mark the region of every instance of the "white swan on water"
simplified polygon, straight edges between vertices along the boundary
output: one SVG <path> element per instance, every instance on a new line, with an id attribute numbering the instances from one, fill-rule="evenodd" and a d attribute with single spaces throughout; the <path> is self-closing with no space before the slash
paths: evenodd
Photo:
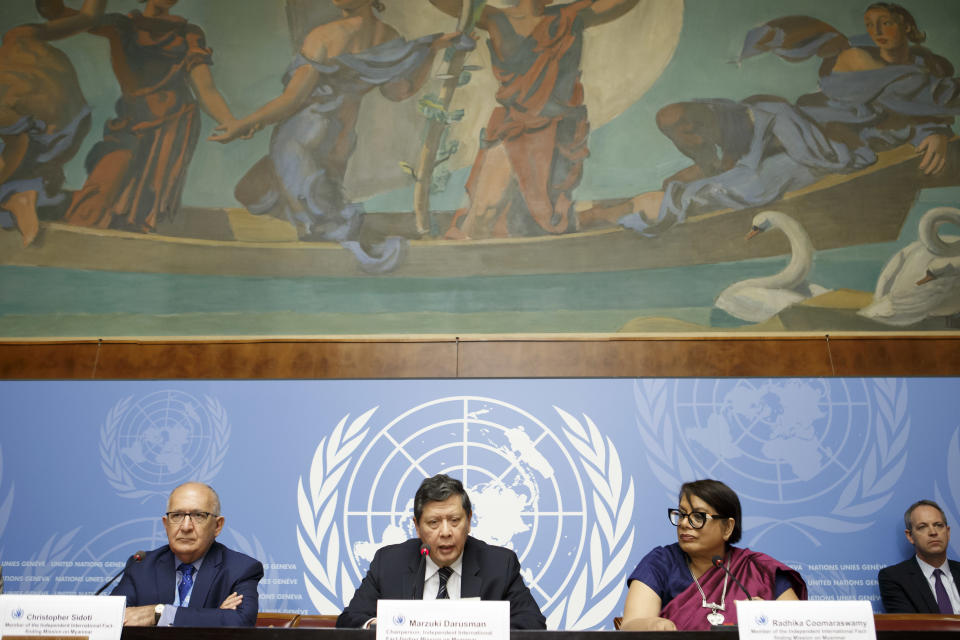
<path id="1" fill-rule="evenodd" d="M 807 234 L 799 223 L 785 214 L 777 211 L 763 211 L 754 217 L 748 239 L 771 228 L 780 229 L 787 237 L 791 250 L 791 260 L 785 268 L 774 275 L 740 281 L 726 288 L 716 299 L 715 306 L 740 319 L 752 322 L 759 322 L 769 319 L 785 308 L 813 296 L 828 292 L 830 290 L 815 284 L 810 284 L 806 279 L 812 266 L 813 246 Z"/>
<path id="2" fill-rule="evenodd" d="M 960 236 L 946 235 L 940 236 L 938 232 L 941 225 L 948 223 L 960 226 L 960 209 L 952 207 L 935 207 L 925 213 L 919 223 L 919 239 L 902 249 L 889 260 L 879 276 L 872 303 L 858 312 L 862 316 L 890 325 L 903 326 L 914 324 L 927 318 L 949 316 L 960 313 Z"/>

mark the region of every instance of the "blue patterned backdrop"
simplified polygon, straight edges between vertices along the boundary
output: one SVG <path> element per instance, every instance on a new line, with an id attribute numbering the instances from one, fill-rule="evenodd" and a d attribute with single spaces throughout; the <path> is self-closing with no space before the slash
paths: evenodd
<path id="1" fill-rule="evenodd" d="M 622 611 L 626 575 L 651 546 L 676 540 L 665 514 L 682 481 L 702 477 L 720 478 L 737 490 L 744 506 L 744 545 L 766 552 L 800 570 L 814 599 L 868 598 L 880 612 L 876 570 L 911 553 L 902 535 L 902 511 L 919 497 L 938 500 L 954 524 L 960 511 L 960 385 L 955 379 L 850 379 L 702 379 L 612 380 L 3 382 L 0 386 L 4 415 L 0 443 L 0 560 L 8 592 L 91 593 L 133 553 L 166 542 L 160 519 L 169 489 L 190 478 L 208 482 L 219 490 L 227 523 L 220 540 L 265 562 L 266 575 L 261 584 L 261 610 L 336 613 L 352 594 L 378 545 L 412 537 L 411 498 L 422 477 L 445 471 L 464 480 L 475 504 L 474 536 L 517 550 L 527 579 L 552 628 L 607 628 Z M 950 555 L 960 558 L 957 536 Z"/>

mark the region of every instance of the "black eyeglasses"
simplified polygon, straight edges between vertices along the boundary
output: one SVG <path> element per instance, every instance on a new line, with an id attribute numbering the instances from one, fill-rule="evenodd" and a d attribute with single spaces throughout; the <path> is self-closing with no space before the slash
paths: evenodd
<path id="1" fill-rule="evenodd" d="M 177 525 L 181 524 L 188 515 L 194 524 L 201 525 L 205 523 L 210 517 L 218 517 L 218 516 L 209 512 L 167 512 L 166 515 L 168 522 Z"/>
<path id="2" fill-rule="evenodd" d="M 715 519 L 722 519 L 720 516 L 699 511 L 695 511 L 688 513 L 676 508 L 672 508 L 667 510 L 669 521 L 675 526 L 679 526 L 682 520 L 686 518 L 690 526 L 695 529 L 700 529 L 706 524 L 708 520 Z"/>

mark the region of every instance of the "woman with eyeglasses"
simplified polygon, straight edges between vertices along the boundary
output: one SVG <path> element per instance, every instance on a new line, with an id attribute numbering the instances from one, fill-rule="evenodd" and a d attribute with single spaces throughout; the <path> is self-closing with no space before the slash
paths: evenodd
<path id="1" fill-rule="evenodd" d="M 677 529 L 677 543 L 656 547 L 643 558 L 628 579 L 629 587 L 621 630 L 709 630 L 711 626 L 737 623 L 735 600 L 752 599 L 770 600 L 775 599 L 790 600 L 807 599 L 807 588 L 800 574 L 766 554 L 732 546 L 741 539 L 741 505 L 736 493 L 721 481 L 706 479 L 682 484 L 679 494 L 678 508 L 668 509 L 668 519 Z M 722 570 L 721 562 L 735 578 Z"/>

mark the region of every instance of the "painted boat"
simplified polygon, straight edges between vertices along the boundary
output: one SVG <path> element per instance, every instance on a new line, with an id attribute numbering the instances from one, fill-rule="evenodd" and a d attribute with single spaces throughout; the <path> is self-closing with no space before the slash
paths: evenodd
<path id="1" fill-rule="evenodd" d="M 960 141 L 951 141 L 948 171 L 937 177 L 918 177 L 920 159 L 908 145 L 883 153 L 875 165 L 854 174 L 828 176 L 808 187 L 791 192 L 778 202 L 755 208 L 713 211 L 693 216 L 657 238 L 646 238 L 616 226 L 554 236 L 459 241 L 417 237 L 413 213 L 369 213 L 363 225 L 367 240 L 392 234 L 410 238 L 404 258 L 392 272 L 381 275 L 392 277 L 460 277 L 625 271 L 727 262 L 786 254 L 790 248 L 783 234 L 763 234 L 748 242 L 744 239 L 754 215 L 762 209 L 777 209 L 794 217 L 804 226 L 817 250 L 896 240 L 921 188 L 960 185 Z M 284 222 L 265 216 L 254 216 L 241 209 L 184 209 L 178 219 L 149 234 L 87 228 L 46 221 L 33 245 L 23 248 L 17 232 L 0 233 L 0 264 L 130 272 L 276 277 L 349 277 L 365 275 L 350 252 L 335 243 L 297 241 L 294 230 Z M 446 229 L 452 213 L 432 213 L 434 229 Z"/>

